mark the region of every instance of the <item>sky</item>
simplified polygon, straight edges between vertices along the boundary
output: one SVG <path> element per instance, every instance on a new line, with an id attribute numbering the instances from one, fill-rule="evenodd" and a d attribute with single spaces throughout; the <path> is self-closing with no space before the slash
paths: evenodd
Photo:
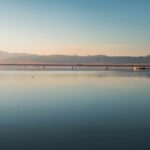
<path id="1" fill-rule="evenodd" d="M 0 50 L 4 51 L 22 53 L 32 53 L 45 55 L 54 54 L 77 55 L 96 55 L 127 56 L 137 56 L 150 55 L 150 0 L 0 0 Z"/>

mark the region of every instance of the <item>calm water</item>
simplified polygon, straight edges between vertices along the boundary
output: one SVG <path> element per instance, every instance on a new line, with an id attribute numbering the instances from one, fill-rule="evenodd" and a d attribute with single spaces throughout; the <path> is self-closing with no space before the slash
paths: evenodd
<path id="1" fill-rule="evenodd" d="M 17 149 L 22 150 L 26 149 L 39 150 L 67 150 L 65 149 L 74 150 L 117 150 L 115 149 L 124 150 L 145 150 L 150 149 L 150 72 L 115 72 L 111 71 L 106 72 L 101 71 L 97 72 L 74 72 L 68 71 L 64 72 L 60 71 L 50 72 L 25 72 L 1 71 L 0 74 L 0 149 Z"/>

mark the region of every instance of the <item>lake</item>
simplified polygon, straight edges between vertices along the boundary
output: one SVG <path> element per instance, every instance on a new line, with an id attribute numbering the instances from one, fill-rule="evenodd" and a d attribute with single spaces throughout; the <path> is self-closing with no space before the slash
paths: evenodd
<path id="1" fill-rule="evenodd" d="M 135 150 L 143 150 L 150 149 L 150 71 L 141 71 L 137 72 L 129 71 L 44 71 L 0 71 L 0 149 L 38 150 L 90 150 Z"/>

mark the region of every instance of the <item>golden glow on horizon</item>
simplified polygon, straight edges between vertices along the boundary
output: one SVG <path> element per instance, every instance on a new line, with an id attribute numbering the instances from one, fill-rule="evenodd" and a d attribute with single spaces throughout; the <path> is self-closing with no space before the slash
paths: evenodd
<path id="1" fill-rule="evenodd" d="M 106 50 L 42 50 L 26 51 L 27 50 L 18 51 L 20 50 L 16 51 L 18 50 L 10 51 L 12 50 L 8 50 L 5 52 L 16 53 L 24 53 L 29 54 L 46 55 L 77 55 L 81 56 L 94 55 L 99 55 L 116 56 L 143 56 L 150 55 L 150 53 L 147 51 L 143 51 L 141 52 L 140 50 L 138 51 L 122 50 L 121 51 L 119 50 L 108 50 L 110 51 Z"/>
<path id="2" fill-rule="evenodd" d="M 0 50 L 12 53 L 26 53 L 30 54 L 47 55 L 54 55 L 58 54 L 63 55 L 78 55 L 82 56 L 91 55 L 99 55 L 118 56 L 143 56 L 150 55 L 149 51 L 149 47 L 147 46 L 146 46 L 143 51 L 143 45 L 133 44 L 100 44 L 94 43 L 96 44 L 86 43 L 80 43 L 80 45 L 76 46 L 78 44 L 74 43 L 70 44 L 63 43 L 59 43 L 39 42 L 25 42 L 19 41 L 21 42 L 17 44 L 17 42 L 15 41 L 8 41 L 8 43 L 5 42 L 1 40 L 0 43 Z"/>
<path id="3" fill-rule="evenodd" d="M 65 42 L 60 40 L 56 41 L 52 39 L 50 40 L 46 39 L 42 41 L 43 40 L 37 40 L 29 39 L 27 40 L 22 37 L 20 37 L 20 39 L 14 37 L 14 38 L 8 34 L 8 36 L 6 37 L 0 38 L 0 49 L 1 51 L 5 51 L 13 53 L 25 53 L 43 55 L 53 55 L 57 54 L 68 55 L 78 55 L 82 56 L 89 55 L 99 55 L 118 56 L 141 56 L 150 55 L 149 50 L 150 52 L 150 48 L 148 43 L 147 45 L 140 43 L 116 43 L 101 43 L 98 41 L 85 42 L 77 41 L 65 41 Z"/>

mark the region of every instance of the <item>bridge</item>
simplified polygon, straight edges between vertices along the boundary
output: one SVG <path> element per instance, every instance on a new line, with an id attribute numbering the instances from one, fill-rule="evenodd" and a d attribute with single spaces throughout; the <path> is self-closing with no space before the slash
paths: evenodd
<path id="1" fill-rule="evenodd" d="M 98 68 L 107 68 L 105 69 L 109 70 L 109 68 L 130 68 L 134 70 L 141 70 L 150 69 L 150 64 L 63 64 L 59 63 L 53 64 L 43 64 L 43 63 L 41 64 L 37 63 L 39 64 L 31 63 L 8 63 L 10 64 L 6 63 L 4 65 L 4 63 L 2 64 L 1 62 L 0 67 L 4 66 L 2 67 L 15 67 L 19 68 L 26 67 L 24 68 L 30 67 L 40 69 L 42 69 L 40 68 L 45 69 L 51 67 L 70 67 L 70 69 L 74 70 L 75 68 L 80 67 Z"/>

